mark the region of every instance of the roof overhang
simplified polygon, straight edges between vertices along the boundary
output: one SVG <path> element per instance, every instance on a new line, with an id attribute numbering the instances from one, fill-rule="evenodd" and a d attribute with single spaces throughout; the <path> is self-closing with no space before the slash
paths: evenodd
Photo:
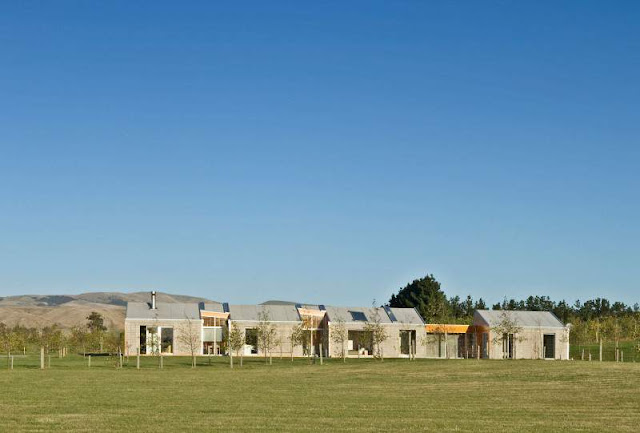
<path id="1" fill-rule="evenodd" d="M 480 332 L 484 332 L 488 331 L 488 327 L 473 325 L 449 324 L 426 324 L 425 327 L 426 332 L 431 333 L 463 334 L 469 333 Z"/>
<path id="2" fill-rule="evenodd" d="M 200 312 L 201 318 L 213 318 L 228 319 L 230 313 L 226 312 L 217 312 L 207 311 L 201 310 Z"/>
<path id="3" fill-rule="evenodd" d="M 309 309 L 305 308 L 298 308 L 298 311 L 300 315 L 317 317 L 321 318 L 325 316 L 326 311 L 322 310 Z"/>

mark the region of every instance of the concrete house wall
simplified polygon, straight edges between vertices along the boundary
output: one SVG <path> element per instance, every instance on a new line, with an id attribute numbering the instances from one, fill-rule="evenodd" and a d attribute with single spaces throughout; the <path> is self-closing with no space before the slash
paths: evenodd
<path id="1" fill-rule="evenodd" d="M 260 323 L 260 314 L 265 311 L 268 315 L 270 324 L 275 328 L 277 342 L 271 352 L 271 356 L 276 356 L 291 357 L 292 351 L 291 341 L 290 337 L 294 326 L 302 323 L 296 307 L 292 305 L 229 305 L 231 326 L 236 325 L 242 332 L 246 339 L 247 330 L 252 329 L 257 329 Z M 242 356 L 265 356 L 258 343 L 257 353 L 251 353 L 250 347 L 245 346 Z M 293 356 L 298 357 L 303 356 L 303 351 L 302 347 L 298 346 L 293 348 Z"/>
<path id="2" fill-rule="evenodd" d="M 335 307 L 328 306 L 327 311 L 327 342 L 329 349 L 327 354 L 331 357 L 341 357 L 343 350 L 340 344 L 333 341 L 332 335 L 341 320 L 347 331 L 365 331 L 368 320 L 373 320 L 376 312 L 381 325 L 386 332 L 387 338 L 380 344 L 381 356 L 390 358 L 409 357 L 409 354 L 401 354 L 401 331 L 413 331 L 415 336 L 413 348 L 416 357 L 426 357 L 426 349 L 421 343 L 426 335 L 424 323 L 415 310 L 411 308 L 388 308 Z M 356 346 L 349 354 L 348 347 L 348 342 L 345 342 L 345 351 L 347 351 L 347 357 L 374 356 L 369 352 L 358 355 Z M 363 321 L 353 321 L 352 311 L 357 314 L 362 313 L 367 320 Z"/>
<path id="3" fill-rule="evenodd" d="M 197 355 L 202 353 L 202 336 L 203 322 L 200 318 L 200 309 L 198 303 L 163 303 L 155 301 L 155 293 L 152 293 L 151 302 L 128 302 L 125 321 L 125 354 L 131 356 L 136 355 L 140 348 L 140 327 L 144 326 L 148 328 L 173 328 L 172 355 L 191 355 L 191 346 L 187 340 L 192 340 L 188 337 L 191 330 Z M 147 350 L 147 355 L 151 354 Z"/>
<path id="4" fill-rule="evenodd" d="M 392 358 L 409 357 L 401 353 L 401 331 L 415 331 L 416 339 L 416 343 L 414 349 L 416 358 L 426 358 L 426 348 L 422 343 L 426 334 L 424 325 L 405 324 L 382 324 L 387 334 L 387 339 L 381 343 L 380 348 L 384 357 Z M 335 329 L 336 324 L 330 322 L 328 326 L 329 357 L 342 357 L 342 349 L 340 345 L 332 340 L 332 329 Z M 353 331 L 364 331 L 364 324 L 358 323 L 345 323 L 345 329 Z M 358 354 L 351 354 L 346 357 L 357 358 Z M 346 349 L 347 343 L 344 344 Z"/>
<path id="5" fill-rule="evenodd" d="M 291 322 L 271 322 L 276 331 L 276 338 L 280 340 L 280 344 L 278 344 L 272 349 L 271 354 L 272 356 L 277 357 L 281 355 L 284 357 L 291 357 L 291 352 L 292 350 L 290 337 L 293 326 L 297 323 Z M 257 329 L 259 322 L 250 320 L 235 320 L 231 319 L 232 327 L 235 323 L 245 336 L 248 329 Z M 264 356 L 263 351 L 257 346 L 257 353 L 253 354 L 251 353 L 249 348 L 245 346 L 245 351 L 243 352 L 243 356 Z M 303 348 L 299 346 L 292 349 L 294 358 L 303 356 Z"/>
<path id="6" fill-rule="evenodd" d="M 174 319 L 155 320 L 143 319 L 125 319 L 125 355 L 132 356 L 136 355 L 140 345 L 140 326 L 155 327 L 168 327 L 173 328 L 173 351 L 172 355 L 179 356 L 191 356 L 191 349 L 189 344 L 184 342 L 182 336 L 188 333 L 189 326 L 192 326 L 196 331 L 195 333 L 197 340 L 195 345 L 197 354 L 202 354 L 202 342 L 201 338 L 202 320 L 198 319 L 191 320 L 191 325 L 188 320 Z"/>
<path id="7" fill-rule="evenodd" d="M 568 359 L 568 350 L 569 346 L 568 339 L 568 331 L 565 329 L 549 328 L 542 328 L 538 329 L 524 329 L 516 335 L 515 350 L 515 355 L 514 359 L 545 359 L 543 335 L 555 335 L 555 350 L 553 355 L 553 359 L 564 360 Z M 503 343 L 500 341 L 494 341 L 495 337 L 500 340 L 501 336 L 489 331 L 489 340 L 490 344 L 489 359 L 503 359 L 505 355 L 503 351 Z"/>

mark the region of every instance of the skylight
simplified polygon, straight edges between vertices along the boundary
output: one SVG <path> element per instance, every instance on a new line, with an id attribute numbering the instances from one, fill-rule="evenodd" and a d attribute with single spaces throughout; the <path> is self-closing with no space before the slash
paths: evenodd
<path id="1" fill-rule="evenodd" d="M 367 321 L 367 319 L 364 313 L 363 312 L 349 311 L 350 315 L 351 314 L 353 321 Z"/>

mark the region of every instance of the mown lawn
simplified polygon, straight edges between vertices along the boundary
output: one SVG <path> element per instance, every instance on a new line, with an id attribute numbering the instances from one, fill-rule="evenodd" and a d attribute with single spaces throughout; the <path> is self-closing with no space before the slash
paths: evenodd
<path id="1" fill-rule="evenodd" d="M 640 427 L 640 363 L 574 362 L 567 361 L 387 360 L 383 362 L 367 360 L 334 361 L 310 366 L 306 360 L 291 361 L 274 359 L 274 365 L 264 365 L 262 360 L 244 360 L 244 367 L 230 370 L 226 359 L 215 359 L 210 366 L 205 358 L 196 369 L 189 368 L 189 358 L 165 358 L 164 369 L 157 369 L 157 359 L 144 359 L 141 370 L 136 370 L 134 357 L 123 369 L 116 370 L 107 358 L 94 358 L 89 370 L 83 357 L 51 358 L 51 369 L 39 371 L 37 356 L 15 359 L 15 370 L 0 369 L 0 431 L 16 432 L 81 431 L 143 431 L 164 432 L 187 431 L 264 431 L 287 432 L 312 431 L 460 431 L 489 432 L 503 431 L 536 432 L 580 431 L 591 432 L 618 431 L 638 432 Z M 0 359 L 1 367 L 7 359 Z"/>

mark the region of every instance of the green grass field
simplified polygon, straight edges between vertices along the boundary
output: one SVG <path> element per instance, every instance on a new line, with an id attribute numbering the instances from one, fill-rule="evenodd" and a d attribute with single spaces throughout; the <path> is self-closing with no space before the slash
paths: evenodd
<path id="1" fill-rule="evenodd" d="M 83 357 L 51 358 L 51 369 L 39 371 L 37 355 L 15 359 L 15 370 L 0 369 L 0 431 L 15 432 L 82 431 L 151 431 L 156 432 L 228 430 L 289 432 L 310 431 L 462 431 L 486 432 L 507 431 L 530 432 L 582 431 L 587 432 L 622 431 L 637 432 L 640 427 L 640 363 L 615 363 L 551 361 L 403 360 L 348 360 L 346 364 L 333 360 L 322 365 L 309 365 L 306 360 L 291 361 L 275 359 L 271 367 L 258 359 L 244 359 L 244 367 L 230 370 L 225 358 L 214 359 L 210 365 L 203 357 L 197 369 L 190 369 L 188 358 L 165 358 L 163 370 L 157 368 L 157 359 L 144 358 L 141 370 L 136 370 L 133 357 L 123 369 L 115 369 L 107 358 L 94 358 L 89 370 Z M 0 359 L 1 367 L 7 359 Z"/>

